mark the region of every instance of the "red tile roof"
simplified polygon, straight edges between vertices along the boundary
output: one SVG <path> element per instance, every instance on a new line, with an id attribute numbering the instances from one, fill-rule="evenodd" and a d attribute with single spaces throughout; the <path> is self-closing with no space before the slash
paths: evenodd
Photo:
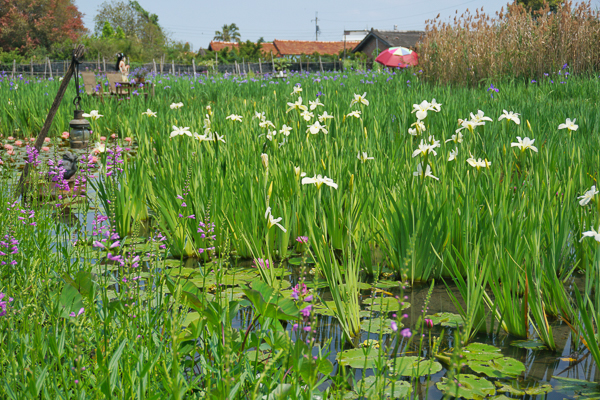
<path id="1" fill-rule="evenodd" d="M 235 42 L 227 42 L 211 41 L 209 45 L 208 50 L 215 51 L 217 52 L 222 50 L 225 48 L 229 48 L 227 49 L 231 50 L 234 48 L 238 48 L 239 47 L 239 43 Z"/>
<path id="2" fill-rule="evenodd" d="M 344 41 L 303 41 L 281 40 L 274 39 L 273 43 L 262 43 L 262 52 L 267 56 L 272 52 L 274 56 L 280 56 L 299 55 L 303 54 L 310 55 L 316 52 L 325 55 L 334 55 L 344 50 Z M 211 41 L 207 50 L 216 51 L 220 51 L 227 47 L 230 50 L 239 48 L 239 43 L 235 42 L 225 42 Z M 359 41 L 346 41 L 346 50 L 349 52 L 361 42 Z"/>
<path id="3" fill-rule="evenodd" d="M 344 41 L 303 41 L 281 40 L 276 40 L 273 42 L 279 51 L 280 55 L 284 56 L 289 55 L 299 55 L 304 54 L 309 55 L 315 53 L 331 55 L 336 54 L 344 50 Z M 350 51 L 360 42 L 358 41 L 346 41 L 346 50 Z"/>
<path id="4" fill-rule="evenodd" d="M 274 56 L 279 56 L 279 53 L 277 47 L 273 44 L 275 43 L 262 43 L 262 46 L 261 51 L 265 54 L 270 56 L 271 51 L 272 52 Z"/>
<path id="5" fill-rule="evenodd" d="M 225 48 L 228 48 L 231 52 L 231 50 L 239 48 L 239 43 L 235 42 L 227 42 L 211 41 L 209 45 L 208 50 L 219 52 Z M 270 55 L 271 51 L 275 57 L 280 55 L 276 47 L 273 43 L 269 43 L 263 42 L 261 50 L 266 55 Z"/>

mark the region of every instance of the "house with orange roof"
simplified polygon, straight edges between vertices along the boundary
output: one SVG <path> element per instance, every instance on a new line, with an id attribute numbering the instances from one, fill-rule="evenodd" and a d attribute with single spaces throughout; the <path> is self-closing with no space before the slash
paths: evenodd
<path id="1" fill-rule="evenodd" d="M 281 40 L 275 39 L 272 43 L 262 42 L 262 52 L 266 55 L 272 54 L 276 57 L 294 57 L 304 55 L 311 55 L 315 53 L 322 55 L 335 55 L 345 50 L 349 52 L 353 50 L 355 46 L 359 44 L 359 41 L 310 41 L 288 40 Z M 226 48 L 230 50 L 239 49 L 239 43 L 235 42 L 225 42 L 211 41 L 207 50 L 218 52 Z"/>

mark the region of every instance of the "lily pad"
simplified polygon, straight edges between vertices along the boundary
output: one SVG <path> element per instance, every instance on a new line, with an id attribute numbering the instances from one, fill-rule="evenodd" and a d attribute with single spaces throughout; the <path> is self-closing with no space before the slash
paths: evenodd
<path id="1" fill-rule="evenodd" d="M 405 357 L 400 357 L 388 361 L 388 365 L 390 368 L 390 374 L 413 377 L 417 377 L 434 374 L 442 370 L 442 365 L 437 361 L 430 359 L 425 359 L 414 356 L 407 356 Z"/>
<path id="2" fill-rule="evenodd" d="M 457 314 L 450 313 L 444 312 L 440 312 L 442 313 L 437 313 L 432 315 L 428 315 L 424 318 L 431 319 L 434 325 L 440 324 L 441 326 L 455 328 L 463 325 L 463 320 L 461 316 Z"/>
<path id="3" fill-rule="evenodd" d="M 410 303 L 405 302 L 402 304 L 396 299 L 392 297 L 383 297 L 385 298 L 377 297 L 373 298 L 368 298 L 363 301 L 364 304 L 369 304 L 368 308 L 370 311 L 389 312 L 396 312 L 402 309 L 410 308 Z"/>
<path id="4" fill-rule="evenodd" d="M 470 360 L 466 363 L 472 370 L 478 373 L 482 373 L 490 377 L 498 378 L 507 377 L 515 377 L 525 371 L 525 367 L 524 364 L 517 360 L 509 357 L 502 357 L 485 361 L 477 360 Z"/>
<path id="5" fill-rule="evenodd" d="M 379 350 L 372 347 L 365 347 L 363 348 L 346 350 L 338 353 L 336 357 L 341 366 L 349 366 L 353 368 L 370 369 L 375 367 L 376 361 L 380 358 Z M 382 351 L 381 357 L 385 359 L 387 356 Z"/>
<path id="6" fill-rule="evenodd" d="M 482 399 L 487 396 L 496 395 L 495 385 L 484 378 L 469 374 L 460 374 L 455 377 L 455 380 L 450 380 L 444 377 L 442 378 L 441 382 L 436 383 L 436 387 L 446 395 L 451 396 L 474 400 Z"/>
<path id="7" fill-rule="evenodd" d="M 366 319 L 361 321 L 361 330 L 368 332 L 377 334 L 381 332 L 383 334 L 390 334 L 393 332 L 391 328 L 391 322 L 394 322 L 390 319 L 375 318 L 371 319 Z"/>
<path id="8" fill-rule="evenodd" d="M 294 257 L 287 260 L 288 264 L 296 266 L 298 266 L 302 265 L 303 259 L 302 257 Z M 306 257 L 304 260 L 305 265 L 313 264 L 310 258 Z"/>
<path id="9" fill-rule="evenodd" d="M 324 305 L 319 305 L 321 306 L 317 306 L 313 307 L 312 312 L 319 315 L 330 316 L 335 316 L 335 315 L 334 311 L 330 308 Z"/>
<path id="10" fill-rule="evenodd" d="M 547 349 L 547 347 L 542 341 L 532 340 L 515 340 L 510 343 L 511 346 L 528 349 L 535 350 L 543 350 Z"/>
<path id="11" fill-rule="evenodd" d="M 308 281 L 306 282 L 306 286 L 309 288 L 316 289 L 325 288 L 329 287 L 327 282 L 324 280 L 316 280 L 312 281 Z"/>
<path id="12" fill-rule="evenodd" d="M 474 353 L 478 352 L 491 353 L 500 353 L 500 349 L 494 346 L 482 343 L 480 343 L 474 342 L 476 343 L 471 343 L 464 348 L 464 350 L 470 352 Z"/>
<path id="13" fill-rule="evenodd" d="M 377 399 L 386 399 L 390 398 L 394 399 L 403 398 L 407 398 L 410 394 L 412 389 L 410 383 L 405 381 L 397 381 L 392 384 L 388 379 L 380 378 L 379 380 L 374 376 L 369 376 L 356 383 L 355 391 L 363 396 L 360 398 Z"/>
<path id="14" fill-rule="evenodd" d="M 388 289 L 386 288 L 400 287 L 400 282 L 396 281 L 379 281 L 376 285 L 375 283 L 375 287 L 379 288 Z"/>
<path id="15" fill-rule="evenodd" d="M 558 382 L 554 389 L 559 392 L 564 393 L 568 392 L 572 392 L 575 394 L 576 398 L 583 399 L 600 398 L 600 384 L 593 382 L 583 380 L 553 376 L 551 377 Z"/>
<path id="16" fill-rule="evenodd" d="M 553 389 L 552 385 L 548 384 L 543 384 L 537 383 L 522 388 L 518 386 L 525 385 L 519 381 L 513 380 L 513 381 L 506 383 L 498 381 L 495 384 L 499 393 L 507 393 L 518 396 L 531 395 L 529 396 L 542 395 L 551 392 Z"/>
<path id="17" fill-rule="evenodd" d="M 170 268 L 165 270 L 165 273 L 172 276 L 180 276 L 184 278 L 187 278 L 194 275 L 198 274 L 198 270 L 193 268 Z"/>

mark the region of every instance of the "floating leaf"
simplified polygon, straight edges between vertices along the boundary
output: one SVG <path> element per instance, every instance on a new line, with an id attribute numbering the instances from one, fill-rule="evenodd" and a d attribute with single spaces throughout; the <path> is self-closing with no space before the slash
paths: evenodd
<path id="1" fill-rule="evenodd" d="M 396 312 L 402 309 L 410 308 L 410 303 L 405 302 L 401 304 L 398 299 L 391 297 L 372 297 L 364 300 L 363 303 L 369 305 L 368 308 L 370 311 L 389 312 Z"/>
<path id="2" fill-rule="evenodd" d="M 535 350 L 543 350 L 547 349 L 546 345 L 541 341 L 533 340 L 515 340 L 510 343 L 511 346 L 528 349 Z"/>
<path id="3" fill-rule="evenodd" d="M 583 399 L 600 398 L 600 384 L 593 382 L 583 380 L 553 376 L 551 377 L 556 380 L 558 384 L 556 385 L 554 389 L 562 393 L 569 392 L 573 392 L 577 395 L 585 395 L 586 397 L 577 397 Z"/>
<path id="4" fill-rule="evenodd" d="M 519 375 L 526 370 L 524 364 L 517 360 L 509 357 L 502 357 L 485 361 L 477 360 L 471 360 L 467 361 L 467 365 L 474 371 L 478 373 L 482 373 L 490 377 L 498 378 L 505 377 L 513 377 Z"/>
<path id="5" fill-rule="evenodd" d="M 431 319 L 434 325 L 440 324 L 441 326 L 454 328 L 458 325 L 459 326 L 463 326 L 463 320 L 461 316 L 457 314 L 450 313 L 444 312 L 440 312 L 442 313 L 438 313 L 431 315 L 427 315 L 425 318 Z"/>
<path id="6" fill-rule="evenodd" d="M 302 257 L 293 257 L 295 258 L 291 258 L 286 262 L 291 265 L 298 266 L 302 265 L 303 259 Z M 310 259 L 308 257 L 304 259 L 304 261 L 305 265 L 312 264 L 313 264 Z"/>
<path id="7" fill-rule="evenodd" d="M 410 383 L 405 381 L 397 381 L 392 384 L 389 379 L 381 378 L 378 379 L 374 376 L 370 376 L 363 379 L 356 383 L 355 390 L 357 394 L 361 394 L 362 398 L 375 399 L 386 399 L 391 398 L 395 399 L 402 398 L 407 398 L 410 394 L 412 389 Z M 355 397 L 347 397 L 350 398 L 357 398 Z"/>
<path id="8" fill-rule="evenodd" d="M 313 280 L 315 281 L 310 281 L 306 282 L 306 286 L 309 288 L 316 289 L 324 288 L 328 288 L 329 286 L 326 280 Z"/>
<path id="9" fill-rule="evenodd" d="M 333 309 L 324 305 L 320 305 L 318 306 L 313 307 L 312 312 L 316 314 L 327 316 L 335 316 Z M 335 305 L 332 306 L 335 307 Z"/>
<path id="10" fill-rule="evenodd" d="M 361 321 L 361 330 L 368 332 L 373 333 L 391 334 L 393 332 L 391 328 L 391 324 L 392 320 L 390 319 L 375 318 L 373 319 L 366 319 Z M 402 325 L 400 322 L 399 327 Z"/>
<path id="11" fill-rule="evenodd" d="M 377 286 L 375 287 L 386 289 L 388 288 L 399 287 L 401 286 L 400 282 L 396 281 L 380 281 L 374 285 Z"/>
<path id="12" fill-rule="evenodd" d="M 541 384 L 537 382 L 530 384 L 528 382 L 527 387 L 518 387 L 525 385 L 524 383 L 514 380 L 507 383 L 497 381 L 495 384 L 499 393 L 507 393 L 518 396 L 530 395 L 531 396 L 536 395 L 540 395 L 548 393 L 553 390 L 552 385 L 548 384 Z"/>
<path id="13" fill-rule="evenodd" d="M 407 356 L 405 357 L 400 357 L 388 361 L 388 364 L 391 370 L 389 373 L 404 376 L 417 377 L 434 374 L 442 370 L 442 365 L 437 361 L 430 359 L 425 359 L 414 356 Z"/>
<path id="14" fill-rule="evenodd" d="M 338 353 L 336 357 L 341 366 L 349 366 L 353 368 L 363 368 L 367 369 L 374 368 L 377 360 L 380 356 L 380 350 L 372 347 L 367 347 L 363 348 L 346 350 Z M 381 357 L 385 359 L 387 356 L 382 352 Z"/>
<path id="15" fill-rule="evenodd" d="M 172 276 L 180 276 L 184 278 L 188 278 L 199 273 L 200 272 L 196 269 L 192 268 L 168 268 L 170 269 L 165 269 L 165 273 Z"/>
<path id="16" fill-rule="evenodd" d="M 436 387 L 445 394 L 449 396 L 462 397 L 466 399 L 478 400 L 496 393 L 495 386 L 484 378 L 469 374 L 460 374 L 455 377 L 455 381 L 443 377 L 441 382 L 436 383 Z"/>

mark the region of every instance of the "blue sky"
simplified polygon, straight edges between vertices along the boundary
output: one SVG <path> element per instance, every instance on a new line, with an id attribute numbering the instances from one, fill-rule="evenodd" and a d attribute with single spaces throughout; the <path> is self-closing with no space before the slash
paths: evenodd
<path id="1" fill-rule="evenodd" d="M 319 40 L 342 40 L 343 31 L 369 28 L 384 29 L 393 29 L 396 24 L 400 30 L 424 30 L 426 20 L 433 18 L 439 13 L 446 19 L 454 17 L 456 10 L 459 14 L 468 9 L 472 11 L 483 6 L 486 13 L 493 15 L 507 4 L 507 0 L 374 0 L 350 0 L 342 1 L 315 0 L 293 1 L 269 0 L 255 1 L 241 0 L 217 1 L 183 0 L 138 0 L 146 10 L 159 16 L 159 23 L 170 33 L 173 39 L 190 42 L 195 51 L 201 47 L 206 48 L 217 30 L 224 24 L 236 23 L 240 29 L 242 40 L 256 40 L 261 36 L 268 41 L 275 39 L 302 40 L 315 40 L 315 13 L 317 11 L 321 33 Z M 93 30 L 93 20 L 99 5 L 105 0 L 75 0 L 76 4 L 84 14 L 84 23 L 88 29 Z M 600 8 L 600 0 L 592 0 L 593 8 Z"/>

